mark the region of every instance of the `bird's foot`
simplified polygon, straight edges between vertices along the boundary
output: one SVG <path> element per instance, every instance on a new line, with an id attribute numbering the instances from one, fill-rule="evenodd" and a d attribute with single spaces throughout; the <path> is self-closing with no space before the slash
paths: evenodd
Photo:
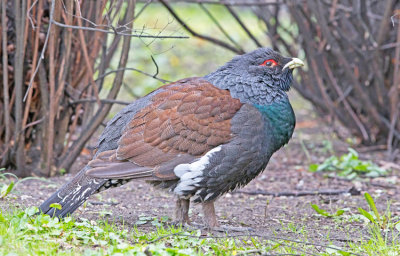
<path id="1" fill-rule="evenodd" d="M 178 227 L 182 226 L 183 227 L 190 225 L 190 220 L 188 214 L 189 210 L 189 206 L 190 202 L 188 199 L 182 199 L 178 198 L 176 202 L 176 208 L 175 217 L 175 221 L 172 222 L 172 226 Z"/>
<path id="2" fill-rule="evenodd" d="M 177 221 L 172 221 L 170 224 L 171 226 L 176 227 L 190 227 L 192 226 L 190 221 L 186 221 L 176 220 Z"/>

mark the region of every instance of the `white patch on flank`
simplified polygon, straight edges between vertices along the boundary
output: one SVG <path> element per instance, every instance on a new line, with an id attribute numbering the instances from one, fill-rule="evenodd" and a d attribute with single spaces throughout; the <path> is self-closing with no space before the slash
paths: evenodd
<path id="1" fill-rule="evenodd" d="M 180 177 L 180 181 L 174 190 L 175 193 L 179 195 L 183 195 L 184 191 L 189 191 L 195 188 L 198 183 L 202 180 L 203 175 L 203 171 L 210 162 L 209 161 L 213 154 L 221 150 L 221 146 L 217 146 L 219 147 L 214 148 L 208 152 L 198 160 L 190 164 L 182 164 L 178 165 L 174 168 L 174 172 L 176 176 Z"/>
<path id="2" fill-rule="evenodd" d="M 211 194 L 207 194 L 207 195 L 204 199 L 205 201 L 209 199 L 210 197 L 214 195 L 214 193 L 209 193 Z"/>

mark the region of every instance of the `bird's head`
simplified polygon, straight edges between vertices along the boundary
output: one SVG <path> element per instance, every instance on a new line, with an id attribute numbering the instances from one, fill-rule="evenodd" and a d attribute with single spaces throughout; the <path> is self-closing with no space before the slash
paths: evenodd
<path id="1" fill-rule="evenodd" d="M 268 86 L 277 87 L 282 90 L 286 91 L 290 90 L 290 86 L 293 79 L 292 73 L 295 68 L 303 66 L 304 64 L 300 59 L 288 57 L 284 57 L 277 52 L 269 48 L 261 48 L 243 55 L 237 56 L 227 63 L 232 69 L 232 73 L 246 77 L 250 77 L 254 78 Z"/>
<path id="2" fill-rule="evenodd" d="M 260 48 L 251 52 L 237 56 L 214 72 L 206 76 L 206 79 L 218 86 L 218 87 L 231 90 L 236 91 L 235 87 L 244 87 L 253 92 L 259 92 L 261 97 L 265 94 L 275 94 L 280 92 L 289 91 L 293 78 L 293 69 L 303 66 L 304 64 L 300 59 L 288 57 L 284 57 L 277 52 L 269 48 Z"/>

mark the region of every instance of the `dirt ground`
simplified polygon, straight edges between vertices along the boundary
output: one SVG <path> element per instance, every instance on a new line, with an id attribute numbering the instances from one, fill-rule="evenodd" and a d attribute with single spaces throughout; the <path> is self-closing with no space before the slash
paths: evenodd
<path id="1" fill-rule="evenodd" d="M 341 195 L 284 196 L 249 195 L 245 193 L 235 192 L 226 194 L 216 202 L 216 212 L 221 225 L 250 227 L 253 234 L 268 235 L 305 240 L 326 244 L 329 240 L 335 244 L 341 244 L 350 241 L 356 241 L 368 234 L 367 228 L 362 221 L 346 221 L 344 217 L 340 221 L 320 216 L 311 208 L 310 204 L 316 204 L 329 212 L 335 212 L 339 209 L 347 209 L 343 216 L 350 216 L 358 213 L 357 207 L 369 209 L 362 194 L 366 192 L 370 193 L 375 199 L 378 209 L 383 212 L 387 206 L 387 202 L 391 201 L 392 217 L 400 215 L 400 170 L 394 168 L 389 176 L 367 180 L 348 181 L 341 179 L 325 177 L 321 174 L 308 172 L 308 166 L 312 163 L 318 163 L 332 154 L 327 148 L 325 141 L 331 141 L 335 154 L 340 155 L 346 152 L 349 145 L 335 138 L 332 127 L 313 115 L 306 111 L 296 110 L 296 116 L 298 121 L 294 136 L 290 143 L 275 154 L 272 158 L 266 170 L 240 191 L 253 192 L 260 191 L 276 193 L 289 192 L 336 190 L 347 190 L 354 187 L 361 191 L 361 195 L 339 194 Z M 159 218 L 164 216 L 173 217 L 175 204 L 173 196 L 166 191 L 156 189 L 141 181 L 133 181 L 123 186 L 106 191 L 91 197 L 85 207 L 80 207 L 73 216 L 95 219 L 103 216 L 132 227 L 141 217 L 155 217 Z M 71 179 L 72 173 L 64 176 L 52 178 L 47 181 L 39 180 L 27 180 L 19 184 L 12 195 L 0 201 L 1 208 L 8 208 L 12 205 L 18 205 L 24 207 L 33 205 L 37 206 L 65 182 Z M 369 159 L 382 164 L 386 156 L 384 151 L 370 151 L 366 147 L 357 149 L 363 159 Z M 190 213 L 191 220 L 197 223 L 202 223 L 201 207 L 197 205 L 192 205 Z M 156 230 L 155 226 L 149 222 L 137 228 L 144 230 Z M 83 156 L 77 163 L 76 170 L 83 165 L 87 157 Z M 398 158 L 394 164 L 400 165 Z"/>

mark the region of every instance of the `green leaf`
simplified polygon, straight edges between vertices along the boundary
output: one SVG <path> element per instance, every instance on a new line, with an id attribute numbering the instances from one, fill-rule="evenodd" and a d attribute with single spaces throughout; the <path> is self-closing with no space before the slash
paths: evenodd
<path id="1" fill-rule="evenodd" d="M 64 175 L 66 172 L 67 171 L 63 168 L 62 167 L 59 171 L 60 175 Z"/>
<path id="2" fill-rule="evenodd" d="M 33 207 L 27 207 L 29 208 L 25 209 L 25 213 L 29 216 L 32 216 L 40 211 L 39 210 L 37 207 L 31 206 Z"/>
<path id="3" fill-rule="evenodd" d="M 365 198 L 370 207 L 374 213 L 376 218 L 377 218 L 379 224 L 381 223 L 380 216 L 380 215 L 377 209 L 373 199 L 370 195 L 370 194 L 366 192 L 364 195 Z"/>
<path id="4" fill-rule="evenodd" d="M 357 177 L 357 173 L 353 172 L 354 173 L 351 173 L 345 176 L 348 180 L 352 180 L 356 178 Z"/>
<path id="5" fill-rule="evenodd" d="M 14 186 L 14 182 L 13 181 L 7 186 L 3 186 L 1 190 L 0 196 L 0 200 L 2 198 L 5 198 L 12 190 Z"/>
<path id="6" fill-rule="evenodd" d="M 49 205 L 50 208 L 54 208 L 59 210 L 63 209 L 62 208 L 61 204 L 57 203 L 53 203 Z"/>
<path id="7" fill-rule="evenodd" d="M 395 227 L 399 233 L 400 231 L 400 222 L 398 222 L 395 226 Z"/>
<path id="8" fill-rule="evenodd" d="M 319 208 L 316 204 L 311 204 L 311 207 L 319 214 L 327 217 L 331 217 L 331 214 L 330 214 L 324 210 Z"/>
<path id="9" fill-rule="evenodd" d="M 357 157 L 358 160 L 358 152 L 355 150 L 351 148 L 348 148 L 348 150 L 352 155 Z"/>
<path id="10" fill-rule="evenodd" d="M 354 170 L 360 171 L 363 172 L 367 172 L 368 170 L 368 165 L 370 164 L 366 163 L 363 163 L 359 164 L 355 166 L 354 165 Z"/>
<path id="11" fill-rule="evenodd" d="M 337 212 L 335 214 L 335 216 L 340 216 L 344 214 L 342 213 L 346 212 L 342 209 L 341 209 L 337 210 Z"/>
<path id="12" fill-rule="evenodd" d="M 317 164 L 311 164 L 309 167 L 309 171 L 314 172 L 316 172 L 318 169 L 319 165 Z"/>
<path id="13" fill-rule="evenodd" d="M 375 223 L 376 223 L 376 222 L 373 217 L 370 213 L 361 208 L 358 208 L 358 209 L 360 213 L 361 214 L 369 220 L 371 221 L 369 222 Z"/>
<path id="14" fill-rule="evenodd" d="M 142 225 L 147 223 L 149 221 L 143 220 L 139 220 L 135 222 L 135 225 Z"/>

